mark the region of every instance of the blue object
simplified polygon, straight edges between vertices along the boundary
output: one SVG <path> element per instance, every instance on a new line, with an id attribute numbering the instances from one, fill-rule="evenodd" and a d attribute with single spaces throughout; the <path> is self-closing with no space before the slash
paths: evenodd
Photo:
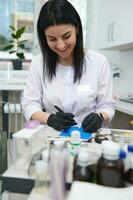
<path id="1" fill-rule="evenodd" d="M 133 152 L 133 145 L 131 144 L 128 145 L 128 150 L 129 152 Z"/>
<path id="2" fill-rule="evenodd" d="M 126 157 L 126 152 L 124 150 L 120 150 L 119 157 L 121 159 L 125 159 Z"/>
<path id="3" fill-rule="evenodd" d="M 60 136 L 63 137 L 71 137 L 71 133 L 76 130 L 77 131 L 81 132 L 80 133 L 80 138 L 83 140 L 87 140 L 91 139 L 91 133 L 85 132 L 84 133 L 83 128 L 77 126 L 73 126 L 71 127 L 66 129 L 60 133 Z"/>

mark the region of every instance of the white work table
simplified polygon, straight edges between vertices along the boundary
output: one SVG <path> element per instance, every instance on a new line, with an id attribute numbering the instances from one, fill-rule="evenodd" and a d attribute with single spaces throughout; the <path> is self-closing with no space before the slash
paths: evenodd
<path id="1" fill-rule="evenodd" d="M 107 195 L 109 200 L 116 200 L 120 199 L 123 200 L 125 199 L 132 200 L 133 192 L 133 191 L 132 187 L 128 188 L 118 189 L 101 186 L 95 184 L 89 183 L 75 182 L 72 186 L 71 190 L 68 194 L 67 200 L 80 200 L 88 198 L 92 198 L 94 200 L 103 200 L 103 198 Z M 34 185 L 34 177 L 30 177 L 25 169 L 23 170 L 16 169 L 15 164 L 15 163 L 2 175 L 3 181 L 3 189 L 6 190 L 13 192 L 29 194 L 30 193 L 27 200 L 48 200 L 47 194 L 45 199 L 45 194 L 40 194 L 36 193 L 35 189 L 33 189 Z M 31 139 L 35 138 L 35 141 L 37 142 L 36 137 L 40 137 L 38 136 L 42 134 L 46 136 L 58 138 L 60 133 L 47 126 L 41 125 L 36 128 L 32 129 L 29 129 L 25 128 L 19 131 L 14 134 L 14 139 L 25 139 L 23 140 Z M 97 152 L 101 152 L 102 148 L 103 147 L 99 144 L 94 143 L 96 142 L 90 142 L 92 143 L 88 143 L 88 148 L 92 149 Z M 33 143 L 36 147 L 38 143 Z"/>
<path id="2" fill-rule="evenodd" d="M 39 147 L 40 150 L 41 146 L 41 142 L 43 143 L 42 135 L 46 137 L 47 136 L 52 139 L 55 138 L 59 139 L 59 132 L 58 132 L 47 126 L 41 125 L 38 127 L 33 129 L 29 129 L 25 128 L 17 132 L 13 135 L 13 140 L 15 140 L 15 142 L 18 142 L 17 149 L 15 145 L 13 145 L 15 149 L 15 153 L 16 151 L 18 152 L 20 156 L 20 159 L 17 159 L 15 157 L 13 165 L 3 173 L 2 177 L 3 181 L 3 190 L 6 190 L 12 192 L 23 193 L 28 194 L 34 186 L 34 176 L 30 177 L 27 170 L 29 166 L 28 167 L 29 162 L 25 158 L 25 154 L 27 157 L 26 150 L 26 149 L 20 147 L 22 143 L 21 142 L 22 141 L 26 141 L 26 142 L 31 140 L 31 146 L 33 147 L 32 150 L 33 150 L 32 153 L 38 152 L 37 151 Z M 95 149 L 95 151 L 100 151 L 101 153 L 101 146 L 100 144 L 88 143 L 90 148 L 91 149 Z M 39 136 L 41 136 L 39 141 Z M 22 157 L 21 156 L 21 154 L 23 154 Z M 23 158 L 25 159 L 22 159 L 21 158 Z M 20 139 L 20 143 L 19 142 Z"/>
<path id="3" fill-rule="evenodd" d="M 125 113 L 129 115 L 132 115 L 133 117 L 133 104 L 124 102 L 122 101 L 118 101 L 116 105 L 116 110 L 120 111 L 121 112 Z"/>

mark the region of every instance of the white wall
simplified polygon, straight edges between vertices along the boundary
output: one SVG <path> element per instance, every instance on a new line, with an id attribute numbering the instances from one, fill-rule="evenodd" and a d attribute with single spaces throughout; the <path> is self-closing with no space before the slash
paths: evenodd
<path id="1" fill-rule="evenodd" d="M 132 93 L 133 95 L 133 50 L 128 50 L 130 51 L 124 51 L 119 53 L 118 64 L 119 67 L 120 65 L 120 78 L 115 78 L 114 81 L 116 89 L 121 94 L 127 94 Z"/>
<path id="2" fill-rule="evenodd" d="M 91 49 L 99 52 L 105 55 L 108 59 L 109 63 L 113 64 L 114 66 L 118 66 L 120 69 L 120 76 L 118 79 L 117 77 L 113 78 L 114 82 L 114 93 L 121 95 L 121 94 L 128 95 L 126 94 L 132 93 L 133 95 L 133 50 L 125 51 L 99 51 L 97 47 L 98 41 L 97 43 L 98 33 L 99 35 L 98 25 L 99 11 L 98 13 L 99 3 L 101 1 L 97 0 L 88 0 L 88 17 L 87 38 L 87 47 Z"/>
<path id="3" fill-rule="evenodd" d="M 38 54 L 40 52 L 40 48 L 38 43 L 37 32 L 37 22 L 40 10 L 42 6 L 47 0 L 37 0 L 36 2 L 35 0 L 34 6 L 35 4 L 34 9 L 34 17 L 35 15 L 34 20 L 34 49 L 33 47 L 34 51 L 33 54 Z"/>
<path id="4" fill-rule="evenodd" d="M 88 2 L 90 1 L 86 0 L 69 0 L 69 1 L 75 8 L 80 16 L 83 28 L 83 32 L 84 42 L 85 48 L 86 46 L 87 31 L 87 12 Z"/>

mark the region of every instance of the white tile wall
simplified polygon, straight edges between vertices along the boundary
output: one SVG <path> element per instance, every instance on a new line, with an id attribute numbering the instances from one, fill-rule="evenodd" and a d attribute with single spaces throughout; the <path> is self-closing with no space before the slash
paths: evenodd
<path id="1" fill-rule="evenodd" d="M 129 50 L 127 51 L 118 51 L 110 52 L 102 52 L 108 59 L 109 62 L 115 64 L 113 65 L 117 65 L 120 69 L 120 77 L 118 78 L 113 78 L 114 84 L 114 91 L 120 95 L 124 95 L 133 94 L 133 50 Z"/>

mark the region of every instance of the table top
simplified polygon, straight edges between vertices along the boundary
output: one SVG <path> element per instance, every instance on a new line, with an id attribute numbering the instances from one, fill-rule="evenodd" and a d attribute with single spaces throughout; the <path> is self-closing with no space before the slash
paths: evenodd
<path id="1" fill-rule="evenodd" d="M 124 199 L 132 200 L 133 198 L 133 187 L 119 188 L 108 187 L 100 185 L 94 184 L 95 183 L 78 182 L 78 181 L 73 183 L 71 189 L 68 200 L 81 200 L 86 199 L 87 196 L 89 200 L 90 199 L 97 200 L 102 200 L 106 198 L 106 196 L 108 200 L 126 200 Z M 30 200 L 34 200 L 34 198 L 30 198 Z M 42 200 L 40 199 L 38 198 L 38 200 Z"/>
<path id="2" fill-rule="evenodd" d="M 28 74 L 29 71 L 27 70 L 1 70 L 0 73 L 0 90 L 4 90 L 8 91 L 13 90 L 24 90 L 24 86 L 25 87 Z"/>
<path id="3" fill-rule="evenodd" d="M 105 199 L 105 196 L 108 196 L 108 200 L 119 200 L 117 199 L 126 200 L 124 199 L 132 200 L 133 194 L 133 187 L 121 188 L 115 188 L 98 185 L 93 183 L 89 183 L 76 181 L 77 182 L 73 182 L 70 192 L 67 195 L 66 199 L 69 200 L 80 200 L 87 199 L 88 196 L 88 199 L 99 200 L 101 200 Z M 35 199 L 42 200 L 51 200 L 48 196 L 48 190 L 47 192 L 37 193 L 34 188 L 31 192 L 27 200 L 37 200 Z"/>
<path id="4" fill-rule="evenodd" d="M 123 196 L 118 195 L 117 189 L 111 189 L 111 191 L 106 189 L 105 187 L 87 183 L 87 185 L 84 183 L 78 183 L 78 186 L 77 184 L 72 187 L 72 189 L 68 198 L 70 200 L 76 200 L 78 196 L 78 199 L 85 199 L 86 195 L 87 196 L 93 197 L 93 199 L 97 199 L 97 194 L 93 195 L 96 190 L 100 192 L 101 194 L 100 198 L 104 199 L 103 198 L 105 194 L 105 190 L 107 195 L 109 194 L 110 195 L 111 194 L 116 194 L 117 197 L 125 197 L 123 198 L 119 198 L 120 199 L 124 199 L 127 196 L 129 200 L 132 199 L 133 192 L 130 188 L 120 189 L 119 190 L 119 195 L 122 191 Z M 19 165 L 20 167 L 24 166 L 24 168 L 19 170 L 15 164 L 12 166 L 2 175 L 5 180 L 10 179 L 13 186 L 13 180 L 19 180 L 18 184 L 21 185 L 21 181 L 25 180 L 26 181 L 25 183 L 26 185 L 27 181 L 32 181 L 34 180 L 34 177 L 30 177 L 27 172 L 28 164 L 26 160 L 24 159 L 20 159 L 19 161 L 18 159 Z M 54 136 L 57 137 L 58 136 L 57 132 L 53 129 L 46 126 L 40 125 L 40 126 L 34 129 L 28 129 L 26 130 L 25 128 L 15 133 L 14 138 L 15 139 L 21 138 L 20 139 L 20 140 L 23 139 L 32 138 L 36 136 L 39 136 L 39 132 L 41 134 L 43 133 L 49 136 L 54 137 Z M 29 196 L 28 200 L 34 200 L 39 199 L 37 200 L 45 199 L 43 195 L 45 194 L 37 194 L 34 189 L 33 189 L 30 195 Z M 88 143 L 88 149 L 92 149 L 96 151 L 96 152 L 100 152 L 102 151 L 102 147 L 101 145 L 94 142 L 90 142 L 92 143 Z M 78 189 L 76 188 L 80 188 L 80 192 Z M 114 199 L 118 199 L 118 198 L 111 198 Z M 31 184 L 28 182 L 29 186 Z M 114 190 L 114 193 L 112 193 L 113 191 Z M 33 187 L 33 182 L 32 185 Z M 27 136 L 28 134 L 28 138 Z M 78 190 L 78 194 L 77 192 Z"/>
<path id="5" fill-rule="evenodd" d="M 126 114 L 133 116 L 133 104 L 121 101 L 118 101 L 116 105 L 116 110 L 117 110 Z"/>

